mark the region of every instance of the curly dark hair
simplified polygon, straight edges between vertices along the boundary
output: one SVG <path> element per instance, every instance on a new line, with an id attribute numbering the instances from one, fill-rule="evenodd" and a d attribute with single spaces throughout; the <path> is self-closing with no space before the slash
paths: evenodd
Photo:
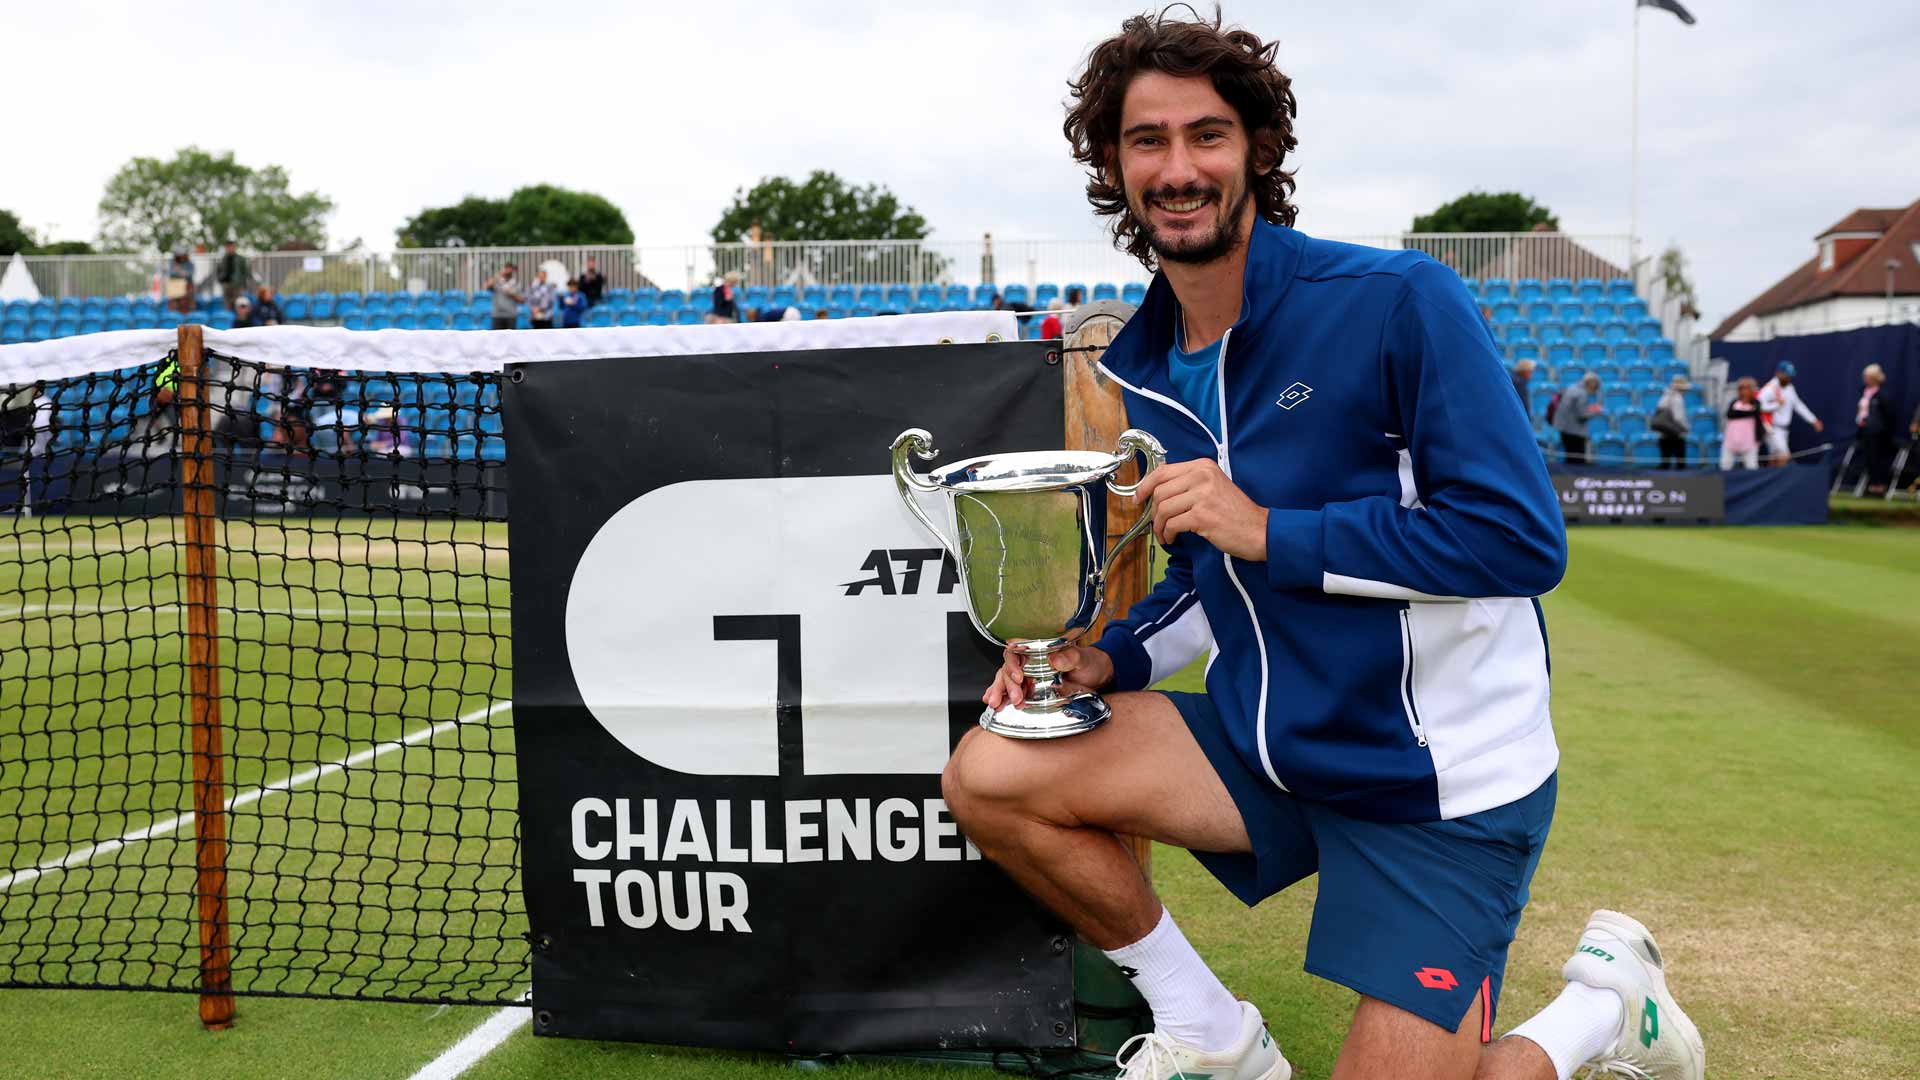
<path id="1" fill-rule="evenodd" d="M 1120 33 L 1093 48 L 1083 72 L 1069 83 L 1070 101 L 1063 128 L 1075 159 L 1088 169 L 1087 196 L 1097 215 L 1111 217 L 1115 242 L 1150 269 L 1154 265 L 1148 237 L 1128 205 L 1118 163 L 1117 150 L 1123 101 L 1133 77 L 1143 71 L 1157 71 L 1174 76 L 1207 76 L 1223 99 L 1235 109 L 1251 137 L 1248 183 L 1260 217 L 1271 223 L 1292 226 L 1298 209 L 1289 199 L 1295 188 L 1293 173 L 1280 167 L 1297 144 L 1292 125 L 1298 109 L 1289 78 L 1275 66 L 1278 42 L 1265 43 L 1244 28 L 1223 29 L 1218 8 L 1209 23 L 1188 5 L 1174 5 L 1155 15 L 1136 15 L 1125 20 Z M 1194 19 L 1171 19 L 1167 13 L 1184 6 Z"/>

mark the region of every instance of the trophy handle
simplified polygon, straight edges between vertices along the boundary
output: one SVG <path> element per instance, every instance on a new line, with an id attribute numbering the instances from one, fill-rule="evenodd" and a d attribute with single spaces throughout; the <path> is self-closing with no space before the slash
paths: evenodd
<path id="1" fill-rule="evenodd" d="M 1154 436 L 1141 429 L 1129 428 L 1119 436 L 1116 457 L 1130 456 L 1135 452 L 1141 453 L 1147 460 L 1141 474 L 1141 480 L 1157 468 L 1165 464 L 1165 450 Z M 1100 578 L 1104 582 L 1115 560 L 1130 542 L 1152 525 L 1152 505 L 1150 499 L 1137 521 L 1110 549 Z M 1138 489 L 1140 481 L 1130 485 L 1117 484 L 1109 477 L 1106 483 L 1112 491 L 1124 497 L 1132 497 Z"/>
<path id="2" fill-rule="evenodd" d="M 925 429 L 912 428 L 903 432 L 892 442 L 892 471 L 901 500 L 912 515 L 940 544 L 955 561 L 956 566 L 961 564 L 960 554 L 946 534 L 933 523 L 916 498 L 915 492 L 930 493 L 944 490 L 941 486 L 914 472 L 910 463 L 910 455 L 927 462 L 937 457 L 939 452 L 931 447 L 931 436 Z"/>

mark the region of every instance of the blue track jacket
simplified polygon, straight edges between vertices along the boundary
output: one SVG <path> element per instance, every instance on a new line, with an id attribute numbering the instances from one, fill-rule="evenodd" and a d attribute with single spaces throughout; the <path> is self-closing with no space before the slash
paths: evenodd
<path id="1" fill-rule="evenodd" d="M 1255 503 L 1270 509 L 1266 563 L 1230 557 L 1191 532 L 1176 538 L 1164 580 L 1096 643 L 1114 660 L 1116 690 L 1141 690 L 1212 648 L 1205 684 L 1237 750 L 1252 770 L 1298 796 L 1367 820 L 1411 823 L 1456 818 L 1505 804 L 1533 791 L 1555 770 L 1559 756 L 1549 716 L 1548 645 L 1537 597 L 1559 583 L 1566 561 L 1565 529 L 1543 461 L 1483 318 L 1458 276 L 1423 253 L 1340 245 L 1260 221 L 1251 231 L 1242 315 L 1223 338 L 1218 382 L 1223 432 L 1219 443 L 1175 396 L 1166 368 L 1179 303 L 1162 275 L 1156 275 L 1142 306 L 1108 349 L 1100 368 L 1124 388 L 1129 422 L 1156 435 L 1174 462 L 1210 456 Z"/>

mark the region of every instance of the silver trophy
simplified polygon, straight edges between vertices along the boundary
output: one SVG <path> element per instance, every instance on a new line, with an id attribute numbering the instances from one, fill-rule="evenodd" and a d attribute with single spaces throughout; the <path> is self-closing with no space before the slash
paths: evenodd
<path id="1" fill-rule="evenodd" d="M 920 475 L 912 472 L 909 455 L 930 461 L 938 455 L 926 430 L 909 428 L 892 443 L 892 469 L 902 501 L 955 560 L 973 625 L 986 637 L 1021 654 L 1032 691 L 1022 704 L 984 710 L 980 725 L 1002 736 L 1031 739 L 1054 738 L 1091 730 L 1110 717 L 1110 708 L 1096 693 L 1065 693 L 1062 675 L 1051 668 L 1051 655 L 1080 638 L 1100 615 L 1107 572 L 1121 550 L 1151 525 L 1151 504 L 1109 553 L 1106 548 L 1106 490 L 1130 497 L 1139 486 L 1116 484 L 1111 477 L 1137 451 L 1147 459 L 1141 478 L 1165 462 L 1164 447 L 1149 433 L 1133 428 L 1120 435 L 1117 452 L 1077 451 L 1022 452 L 978 457 Z M 946 493 L 957 542 L 928 518 L 915 493 Z"/>

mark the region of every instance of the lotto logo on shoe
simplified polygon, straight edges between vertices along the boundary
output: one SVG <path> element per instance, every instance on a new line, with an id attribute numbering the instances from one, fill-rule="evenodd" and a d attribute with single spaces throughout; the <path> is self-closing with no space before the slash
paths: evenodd
<path id="1" fill-rule="evenodd" d="M 1432 967 L 1425 967 L 1414 972 L 1416 978 L 1425 988 L 1447 991 L 1455 989 L 1459 984 L 1453 973 L 1448 970 Z"/>
<path id="2" fill-rule="evenodd" d="M 1595 946 L 1589 945 L 1580 945 L 1576 952 L 1591 954 L 1599 957 L 1606 961 L 1611 962 L 1615 959 L 1613 955 Z"/>

